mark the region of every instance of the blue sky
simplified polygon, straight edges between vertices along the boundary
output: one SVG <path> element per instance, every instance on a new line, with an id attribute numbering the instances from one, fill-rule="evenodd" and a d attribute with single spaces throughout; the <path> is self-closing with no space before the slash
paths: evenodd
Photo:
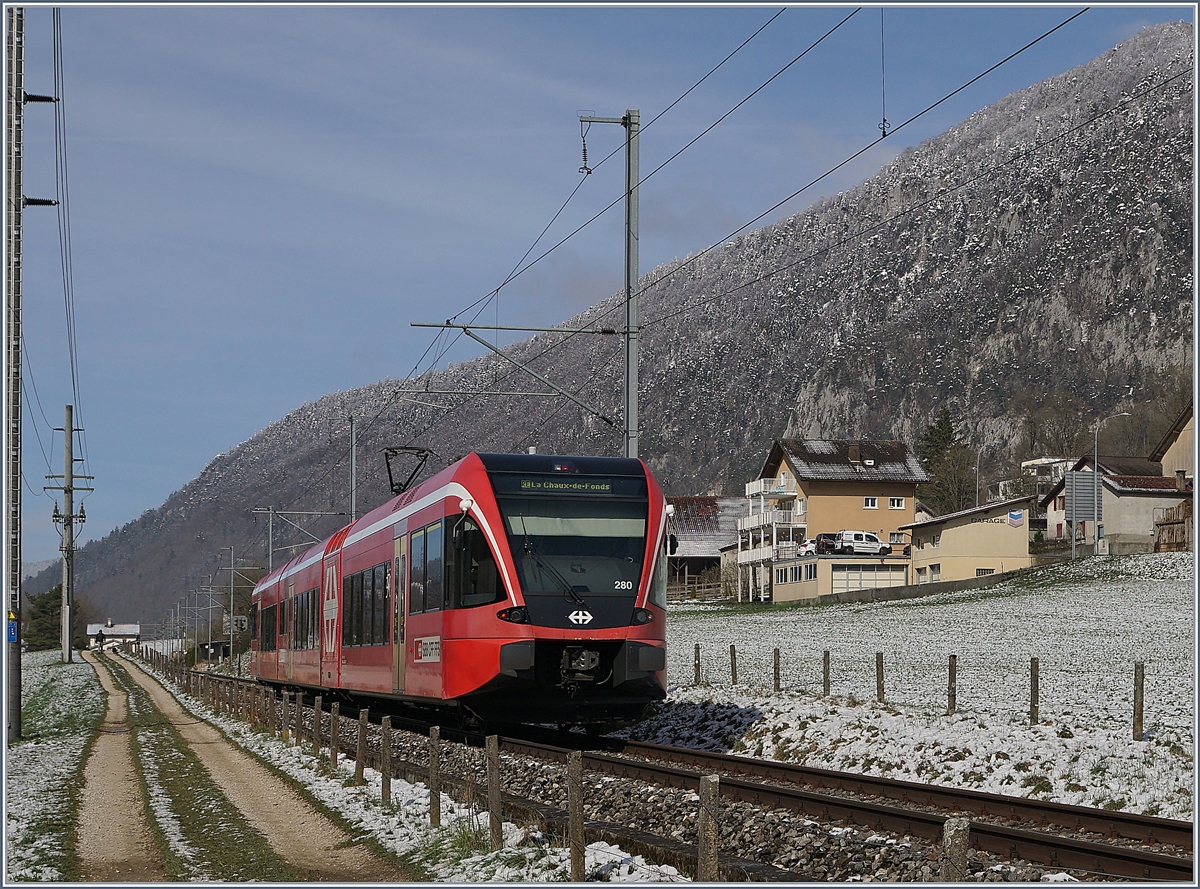
<path id="1" fill-rule="evenodd" d="M 581 109 L 612 117 L 637 107 L 645 124 L 782 8 L 507 8 L 67 7 L 61 12 L 80 397 L 90 474 L 97 476 L 81 540 L 99 537 L 161 503 L 213 459 L 305 401 L 388 377 L 407 377 L 432 336 L 409 322 L 443 320 L 498 286 L 579 181 Z M 641 188 L 641 271 L 708 246 L 876 138 L 881 115 L 880 8 L 860 12 Z M 1082 7 L 890 7 L 883 12 L 887 119 L 897 125 L 1076 12 Z M 763 221 L 781 218 L 872 174 L 896 155 L 1012 91 L 1090 60 L 1151 23 L 1192 18 L 1192 7 L 1097 7 Z M 56 218 L 53 209 L 31 208 L 25 214 L 24 331 L 35 393 L 28 388 L 24 466 L 28 485 L 39 493 L 47 472 L 61 473 L 63 405 L 71 401 Z M 642 134 L 644 176 L 852 12 L 853 7 L 791 7 L 707 81 Z M 500 324 L 553 325 L 617 290 L 622 278 L 622 217 L 619 206 L 501 291 Z M 54 131 L 50 105 L 27 105 L 24 191 L 32 197 L 54 194 Z M 540 246 L 550 246 L 621 194 L 624 173 L 619 154 L 591 175 Z M 52 92 L 51 8 L 26 7 L 26 91 Z M 28 562 L 58 555 L 50 498 L 24 491 L 24 557 Z M 621 127 L 595 125 L 587 136 L 591 164 L 621 145 Z M 473 357 L 464 347 L 444 360 Z"/>

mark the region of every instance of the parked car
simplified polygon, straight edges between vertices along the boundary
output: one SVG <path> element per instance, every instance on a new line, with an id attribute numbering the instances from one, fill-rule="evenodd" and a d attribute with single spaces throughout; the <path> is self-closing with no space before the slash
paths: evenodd
<path id="1" fill-rule="evenodd" d="M 847 554 L 886 555 L 891 553 L 891 545 L 880 540 L 878 536 L 872 533 L 860 531 L 842 530 L 836 536 L 835 552 Z"/>
<path id="2" fill-rule="evenodd" d="M 816 554 L 817 550 L 816 540 L 811 539 L 806 539 L 797 544 L 797 556 L 801 557 Z"/>
<path id="3" fill-rule="evenodd" d="M 830 533 L 818 533 L 814 539 L 815 548 L 816 554 L 830 554 L 837 552 L 837 535 Z"/>

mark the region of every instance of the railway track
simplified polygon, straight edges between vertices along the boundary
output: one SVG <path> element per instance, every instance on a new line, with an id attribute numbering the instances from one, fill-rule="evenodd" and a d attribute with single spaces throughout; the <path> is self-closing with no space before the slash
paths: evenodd
<path id="1" fill-rule="evenodd" d="M 585 770 L 664 787 L 696 791 L 702 775 L 719 773 L 722 798 L 761 807 L 792 811 L 817 820 L 845 822 L 870 830 L 939 841 L 947 818 L 963 812 L 980 817 L 970 824 L 970 844 L 976 849 L 1013 861 L 1021 859 L 1048 867 L 1110 877 L 1147 881 L 1195 881 L 1194 859 L 1135 846 L 1101 842 L 1047 832 L 1048 828 L 1085 832 L 1123 840 L 1193 850 L 1193 826 L 1187 822 L 815 768 L 604 737 L 595 738 L 534 727 L 505 726 L 511 735 L 500 738 L 501 749 L 508 753 L 556 763 L 564 762 L 572 749 L 582 749 Z M 482 747 L 483 733 L 443 727 L 441 736 L 446 740 Z M 432 723 L 399 715 L 392 720 L 393 727 L 426 735 Z M 1012 827 L 1014 823 L 1039 826 L 1037 830 Z"/>

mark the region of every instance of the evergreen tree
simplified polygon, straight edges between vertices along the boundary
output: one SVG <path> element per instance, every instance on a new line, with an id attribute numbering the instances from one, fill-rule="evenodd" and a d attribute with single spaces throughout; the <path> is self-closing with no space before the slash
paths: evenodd
<path id="1" fill-rule="evenodd" d="M 48 650 L 60 647 L 61 639 L 62 584 L 60 584 L 47 591 L 30 598 L 26 610 L 28 625 L 23 635 L 23 640 L 30 651 Z"/>
<path id="2" fill-rule="evenodd" d="M 940 462 L 951 447 L 958 443 L 958 438 L 954 428 L 954 423 L 948 408 L 944 406 L 935 415 L 931 423 L 921 435 L 917 443 L 918 458 L 923 468 L 932 473 L 936 465 Z"/>

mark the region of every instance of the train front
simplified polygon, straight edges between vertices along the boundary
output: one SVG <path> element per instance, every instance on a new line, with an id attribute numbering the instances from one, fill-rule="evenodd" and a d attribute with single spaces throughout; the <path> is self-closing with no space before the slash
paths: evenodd
<path id="1" fill-rule="evenodd" d="M 637 720 L 649 704 L 665 697 L 666 502 L 661 490 L 641 460 L 636 459 L 479 454 L 489 479 L 505 540 L 499 541 L 511 603 L 497 611 L 497 618 L 511 626 L 514 639 L 499 646 L 499 676 L 471 698 L 469 706 L 485 719 L 532 721 L 612 726 Z"/>

